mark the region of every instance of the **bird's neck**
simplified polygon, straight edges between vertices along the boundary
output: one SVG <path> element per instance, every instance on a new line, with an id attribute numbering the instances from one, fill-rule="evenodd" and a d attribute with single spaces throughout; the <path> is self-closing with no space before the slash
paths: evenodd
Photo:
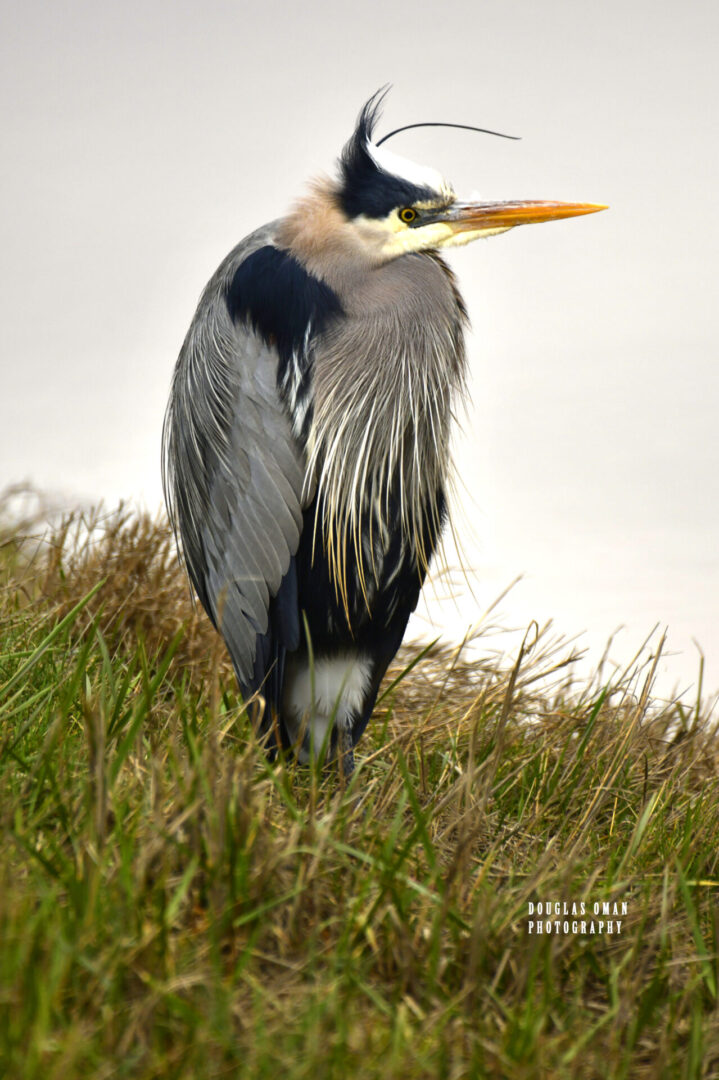
<path id="1" fill-rule="evenodd" d="M 313 182 L 308 193 L 298 201 L 278 226 L 275 238 L 276 243 L 290 252 L 310 274 L 326 282 L 339 296 L 350 294 L 356 286 L 357 280 L 382 264 L 383 260 L 378 250 L 363 242 L 344 215 L 336 199 L 332 182 L 325 177 Z"/>

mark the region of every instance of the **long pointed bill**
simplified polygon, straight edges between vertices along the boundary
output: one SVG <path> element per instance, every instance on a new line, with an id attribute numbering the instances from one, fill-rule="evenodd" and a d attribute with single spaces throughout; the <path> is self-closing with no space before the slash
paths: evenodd
<path id="1" fill-rule="evenodd" d="M 518 201 L 514 202 L 484 203 L 456 203 L 441 217 L 455 233 L 489 231 L 509 229 L 519 225 L 539 223 L 598 212 L 607 209 L 607 206 L 594 204 L 541 201 Z"/>

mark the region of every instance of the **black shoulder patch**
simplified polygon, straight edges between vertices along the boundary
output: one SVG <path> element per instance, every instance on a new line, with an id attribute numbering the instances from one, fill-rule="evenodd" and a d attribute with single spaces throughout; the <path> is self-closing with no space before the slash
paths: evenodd
<path id="1" fill-rule="evenodd" d="M 275 346 L 284 364 L 288 362 L 293 354 L 302 352 L 308 328 L 315 335 L 322 332 L 331 320 L 343 312 L 337 294 L 324 282 L 308 273 L 291 254 L 271 245 L 267 245 L 257 250 L 245 259 L 238 268 L 227 291 L 227 306 L 233 320 L 246 322 L 261 335 L 266 342 Z"/>

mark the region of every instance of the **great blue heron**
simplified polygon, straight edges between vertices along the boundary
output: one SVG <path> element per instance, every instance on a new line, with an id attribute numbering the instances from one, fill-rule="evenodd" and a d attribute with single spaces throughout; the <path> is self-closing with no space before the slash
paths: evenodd
<path id="1" fill-rule="evenodd" d="M 258 229 L 232 249 L 204 290 L 176 366 L 164 428 L 164 486 L 169 509 L 192 585 L 230 652 L 243 698 L 265 701 L 257 723 L 270 748 L 293 747 L 302 762 L 322 751 L 338 755 L 345 776 L 354 768 L 353 749 L 369 721 L 383 675 L 399 647 L 445 521 L 449 431 L 453 400 L 464 386 L 466 311 L 453 274 L 438 251 L 518 226 L 593 212 L 600 206 L 552 202 L 461 203 L 440 173 L 400 158 L 372 141 L 383 93 L 368 100 L 340 157 L 337 178 L 316 180 L 286 216 Z"/>

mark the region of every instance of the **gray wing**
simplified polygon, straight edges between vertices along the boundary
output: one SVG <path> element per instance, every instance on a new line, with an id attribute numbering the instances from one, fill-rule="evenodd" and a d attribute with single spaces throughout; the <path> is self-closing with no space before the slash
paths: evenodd
<path id="1" fill-rule="evenodd" d="M 302 530 L 303 455 L 292 433 L 291 421 L 277 388 L 278 352 L 247 324 L 233 322 L 226 298 L 236 271 L 249 256 L 272 242 L 274 224 L 253 233 L 230 253 L 206 287 L 176 365 L 163 434 L 163 482 L 171 519 L 180 541 L 187 570 L 201 602 L 226 641 L 244 695 L 256 690 L 265 676 L 264 663 L 257 664 L 258 643 L 269 634 L 270 604 L 285 583 L 294 582 L 293 563 Z M 290 617 L 284 619 L 284 648 L 296 648 L 299 634 L 298 615 L 289 598 Z"/>

